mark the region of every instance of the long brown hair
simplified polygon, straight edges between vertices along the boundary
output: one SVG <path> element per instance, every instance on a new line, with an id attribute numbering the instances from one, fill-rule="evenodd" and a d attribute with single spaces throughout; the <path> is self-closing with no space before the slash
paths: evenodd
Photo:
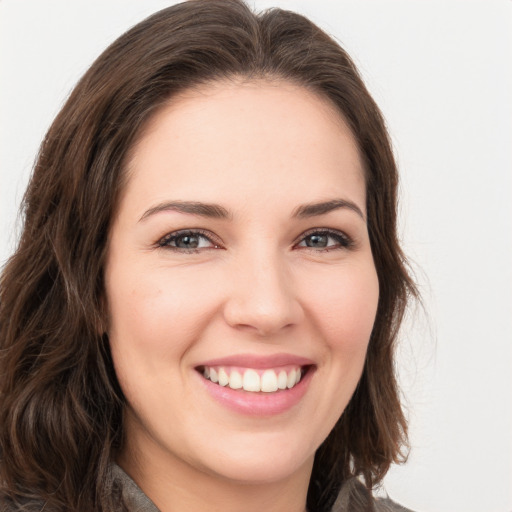
<path id="1" fill-rule="evenodd" d="M 123 441 L 123 397 L 114 372 L 104 326 L 103 271 L 109 227 L 125 177 L 123 165 L 145 122 L 158 108 L 180 91 L 208 82 L 236 77 L 281 79 L 301 85 L 330 100 L 350 126 L 364 161 L 366 174 L 368 229 L 380 287 L 379 305 L 362 378 L 346 410 L 317 453 L 308 494 L 309 512 L 329 511 L 343 481 L 354 475 L 362 475 L 369 489 L 381 480 L 392 462 L 398 461 L 406 439 L 406 427 L 394 373 L 394 344 L 409 297 L 417 295 L 396 235 L 397 171 L 383 118 L 347 53 L 307 18 L 276 8 L 257 15 L 239 0 L 193 0 L 159 11 L 124 34 L 99 57 L 76 86 L 43 141 L 23 203 L 24 227 L 17 249 L 4 268 L 0 283 L 0 494 L 18 500 L 40 499 L 53 511 L 111 510 L 114 494 L 107 489 L 109 465 Z"/>

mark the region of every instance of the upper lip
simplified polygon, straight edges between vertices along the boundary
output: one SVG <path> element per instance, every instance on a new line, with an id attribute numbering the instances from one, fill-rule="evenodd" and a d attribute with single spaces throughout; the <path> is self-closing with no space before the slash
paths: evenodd
<path id="1" fill-rule="evenodd" d="M 206 366 L 210 367 L 219 366 L 234 366 L 258 369 L 266 369 L 275 368 L 288 365 L 305 366 L 315 365 L 312 360 L 304 357 L 285 353 L 280 353 L 272 355 L 238 354 L 209 360 L 202 362 L 196 366 Z"/>

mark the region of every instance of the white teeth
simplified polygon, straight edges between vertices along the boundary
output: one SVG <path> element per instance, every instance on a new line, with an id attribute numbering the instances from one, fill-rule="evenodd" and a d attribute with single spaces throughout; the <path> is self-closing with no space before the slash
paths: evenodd
<path id="1" fill-rule="evenodd" d="M 229 377 L 229 387 L 232 389 L 238 389 L 242 388 L 242 377 L 241 375 L 238 371 L 234 370 L 236 371 L 232 371 Z"/>
<path id="2" fill-rule="evenodd" d="M 296 380 L 296 370 L 293 369 L 288 375 L 287 382 L 287 386 L 288 388 L 292 388 L 295 384 Z"/>
<path id="3" fill-rule="evenodd" d="M 246 391 L 257 392 L 261 391 L 260 378 L 258 374 L 255 370 L 249 369 L 244 372 L 243 381 L 243 389 Z"/>
<path id="4" fill-rule="evenodd" d="M 282 369 L 279 373 L 277 380 L 277 385 L 280 390 L 286 389 L 287 385 L 287 375 L 285 371 L 283 370 Z"/>
<path id="5" fill-rule="evenodd" d="M 277 377 L 275 371 L 271 370 L 265 370 L 261 377 L 261 391 L 266 392 L 274 392 L 278 390 Z"/>
<path id="6" fill-rule="evenodd" d="M 229 378 L 227 374 L 224 369 L 225 368 L 220 368 L 218 374 L 218 381 L 219 385 L 224 386 L 226 386 L 229 382 Z"/>
<path id="7" fill-rule="evenodd" d="M 216 369 L 212 367 L 203 367 L 203 377 L 222 386 L 228 386 L 232 389 L 237 390 L 241 389 L 251 392 L 260 392 L 271 393 L 279 390 L 292 389 L 300 380 L 302 375 L 300 368 L 293 368 L 287 372 L 283 369 L 277 371 L 272 369 L 267 369 L 260 374 L 256 369 L 248 369 L 241 371 L 234 369 L 230 370 L 222 367 Z"/>

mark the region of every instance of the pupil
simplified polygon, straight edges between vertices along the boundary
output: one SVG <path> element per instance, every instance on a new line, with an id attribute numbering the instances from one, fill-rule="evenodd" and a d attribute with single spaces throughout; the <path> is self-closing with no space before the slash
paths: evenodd
<path id="1" fill-rule="evenodd" d="M 179 237 L 178 237 L 176 241 L 176 243 L 177 247 L 190 249 L 191 248 L 197 248 L 199 243 L 198 241 L 198 237 L 193 235 L 183 235 Z"/>
<path id="2" fill-rule="evenodd" d="M 311 235 L 307 238 L 306 243 L 307 247 L 326 247 L 327 245 L 327 235 Z"/>

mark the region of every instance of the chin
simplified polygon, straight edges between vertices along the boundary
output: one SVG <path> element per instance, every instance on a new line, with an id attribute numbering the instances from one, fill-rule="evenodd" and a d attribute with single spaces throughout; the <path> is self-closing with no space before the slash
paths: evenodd
<path id="1" fill-rule="evenodd" d="M 204 455 L 210 450 L 202 451 L 204 468 L 207 472 L 214 473 L 226 479 L 244 484 L 263 484 L 276 483 L 284 480 L 303 471 L 309 475 L 312 468 L 316 447 L 308 447 L 306 443 L 293 439 L 293 435 L 277 433 L 263 435 L 251 433 L 241 439 L 234 440 L 224 449 L 218 444 L 214 452 L 205 459 Z"/>
<path id="2" fill-rule="evenodd" d="M 296 460 L 292 457 L 288 458 L 279 456 L 275 458 L 267 457 L 264 461 L 260 458 L 257 460 L 243 460 L 227 461 L 220 467 L 216 468 L 212 468 L 216 474 L 230 481 L 246 485 L 265 485 L 282 482 L 301 472 L 311 473 L 314 455 L 304 460 Z"/>

